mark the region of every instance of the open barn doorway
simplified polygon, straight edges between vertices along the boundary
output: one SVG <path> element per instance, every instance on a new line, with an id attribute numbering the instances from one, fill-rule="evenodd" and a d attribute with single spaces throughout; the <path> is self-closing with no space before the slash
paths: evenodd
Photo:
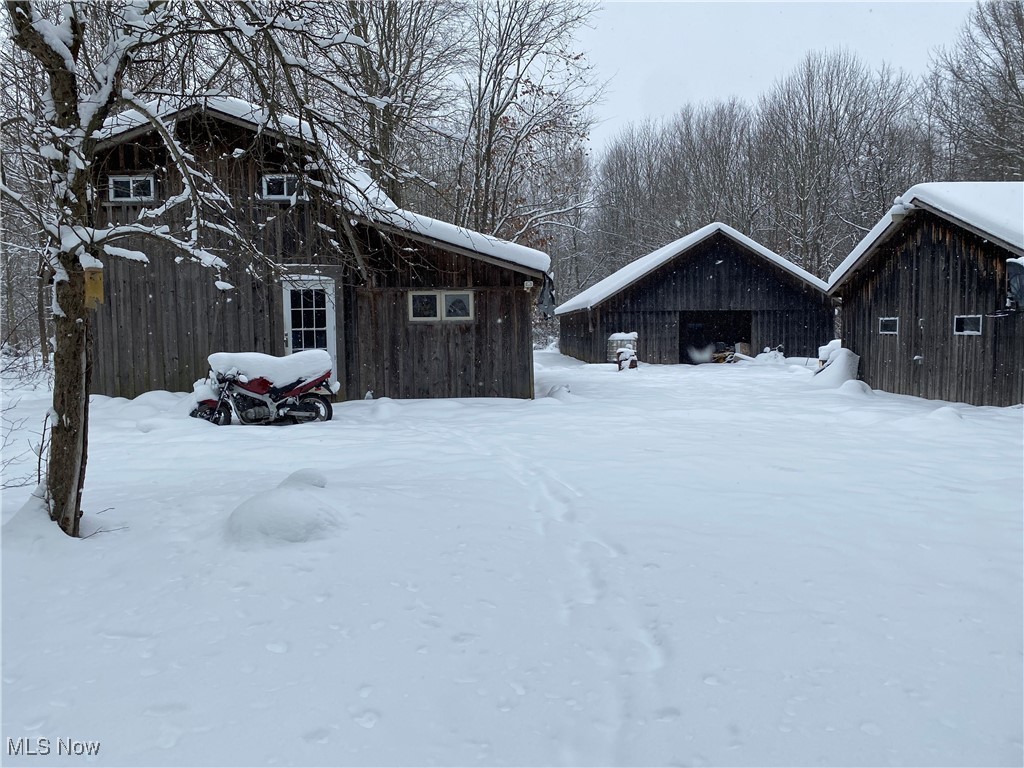
<path id="1" fill-rule="evenodd" d="M 713 361 L 716 357 L 735 350 L 737 344 L 745 344 L 749 348 L 752 336 L 752 311 L 685 311 L 680 313 L 679 327 L 680 331 L 679 354 L 680 362 L 694 364 Z"/>

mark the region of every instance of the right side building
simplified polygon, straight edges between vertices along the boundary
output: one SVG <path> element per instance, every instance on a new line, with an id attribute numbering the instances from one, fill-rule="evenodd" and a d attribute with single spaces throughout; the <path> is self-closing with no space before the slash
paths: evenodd
<path id="1" fill-rule="evenodd" d="M 842 344 L 860 356 L 860 376 L 870 387 L 896 393 L 978 405 L 1006 406 L 1024 402 L 1024 182 L 952 182 L 918 184 L 896 199 L 895 204 L 830 276 L 828 293 L 841 299 Z"/>

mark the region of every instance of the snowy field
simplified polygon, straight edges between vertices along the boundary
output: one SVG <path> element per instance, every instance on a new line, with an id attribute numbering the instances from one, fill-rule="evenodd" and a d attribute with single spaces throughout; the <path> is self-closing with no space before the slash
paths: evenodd
<path id="1" fill-rule="evenodd" d="M 187 396 L 156 391 L 132 401 L 95 397 L 93 410 L 84 540 L 67 540 L 52 523 L 18 512 L 31 489 L 8 490 L 3 497 L 3 739 L 51 739 L 49 757 L 3 755 L 3 764 L 136 766 L 337 765 L 1022 765 L 1022 534 L 1024 409 L 973 407 L 870 392 L 859 381 L 823 389 L 807 369 L 791 365 L 647 366 L 623 373 L 544 352 L 537 354 L 537 400 L 354 401 L 337 405 L 333 422 L 280 427 L 216 426 L 187 418 Z M 48 405 L 47 392 L 5 391 L 35 428 Z M 98 757 L 57 756 L 58 739 L 101 743 Z"/>

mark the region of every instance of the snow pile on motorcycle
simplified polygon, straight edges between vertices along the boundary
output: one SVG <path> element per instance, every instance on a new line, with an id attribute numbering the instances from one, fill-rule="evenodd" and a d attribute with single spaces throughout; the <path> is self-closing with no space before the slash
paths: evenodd
<path id="1" fill-rule="evenodd" d="M 326 421 L 332 419 L 333 409 L 329 398 L 339 390 L 341 384 L 331 381 L 331 358 L 325 350 L 306 350 L 284 357 L 276 357 L 259 353 L 214 353 L 209 356 L 210 377 L 195 383 L 194 390 L 197 406 L 189 415 L 220 425 L 231 424 L 233 414 L 243 424 L 292 424 L 307 421 Z"/>

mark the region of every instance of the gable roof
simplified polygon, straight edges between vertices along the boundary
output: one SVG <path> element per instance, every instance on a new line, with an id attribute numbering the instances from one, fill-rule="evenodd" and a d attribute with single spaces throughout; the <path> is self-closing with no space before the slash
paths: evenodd
<path id="1" fill-rule="evenodd" d="M 346 201 L 354 212 L 369 224 L 401 232 L 415 239 L 453 248 L 471 257 L 478 256 L 487 261 L 522 267 L 541 276 L 550 269 L 550 257 L 546 253 L 399 208 L 370 176 L 368 172 L 342 151 L 334 151 L 342 178 L 350 188 L 346 190 Z M 269 111 L 255 104 L 234 97 L 218 95 L 188 98 L 162 97 L 147 104 L 146 109 L 163 120 L 177 119 L 204 112 L 257 131 L 267 131 L 303 141 L 327 140 L 308 122 L 282 112 L 271 115 Z M 100 145 L 124 141 L 152 130 L 149 117 L 138 110 L 130 109 L 107 118 L 100 130 Z"/>
<path id="2" fill-rule="evenodd" d="M 827 289 L 832 294 L 859 267 L 866 262 L 877 248 L 894 234 L 901 225 L 905 215 L 914 210 L 926 210 L 1001 246 L 1017 256 L 1024 256 L 1024 182 L 941 182 L 916 184 L 894 200 L 894 205 L 879 221 L 831 274 Z"/>
<path id="3" fill-rule="evenodd" d="M 818 290 L 824 291 L 826 286 L 823 281 L 734 229 L 720 222 L 716 222 L 702 228 L 634 261 L 557 307 L 554 313 L 562 314 L 591 308 L 618 293 L 689 249 L 715 234 L 720 233 L 745 247 L 756 255 L 789 273 Z"/>

